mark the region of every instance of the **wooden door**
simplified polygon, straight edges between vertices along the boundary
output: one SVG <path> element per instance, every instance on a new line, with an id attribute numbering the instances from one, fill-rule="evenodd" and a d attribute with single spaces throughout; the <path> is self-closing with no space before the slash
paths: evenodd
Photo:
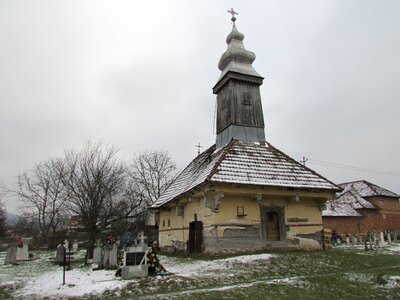
<path id="1" fill-rule="evenodd" d="M 189 223 L 189 234 L 188 249 L 190 253 L 201 253 L 202 251 L 203 230 L 203 225 L 201 221 L 194 221 Z"/>
<path id="2" fill-rule="evenodd" d="M 266 215 L 267 236 L 267 240 L 270 241 L 279 241 L 280 239 L 279 217 L 278 213 L 274 212 L 268 212 Z"/>

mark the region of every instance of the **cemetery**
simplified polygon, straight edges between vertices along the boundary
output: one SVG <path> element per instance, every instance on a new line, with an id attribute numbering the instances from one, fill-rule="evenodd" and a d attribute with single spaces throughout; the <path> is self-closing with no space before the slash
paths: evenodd
<path id="1" fill-rule="evenodd" d="M 331 236 L 331 248 L 327 250 L 270 252 L 260 251 L 252 253 L 229 253 L 214 255 L 189 255 L 182 253 L 171 254 L 158 251 L 158 247 L 152 247 L 146 244 L 147 237 L 141 232 L 136 236 L 127 233 L 119 239 L 108 237 L 104 240 L 99 239 L 93 252 L 93 259 L 88 265 L 83 264 L 86 249 L 75 242 L 65 241 L 57 247 L 57 251 L 39 250 L 24 252 L 30 247 L 24 243 L 24 247 L 12 246 L 6 251 L 0 252 L 0 298 L 19 299 L 30 297 L 37 299 L 52 299 L 82 297 L 124 299 L 131 297 L 185 299 L 189 294 L 191 298 L 213 299 L 215 295 L 221 294 L 242 298 L 244 293 L 248 293 L 250 299 L 259 298 L 266 293 L 272 297 L 279 295 L 286 299 L 313 292 L 324 286 L 318 293 L 321 297 L 340 299 L 353 293 L 356 288 L 364 291 L 359 295 L 379 297 L 389 293 L 400 298 L 400 244 L 395 235 L 382 232 L 371 232 L 366 239 L 356 235 L 342 237 L 333 232 Z M 340 283 L 343 289 L 332 294 L 325 287 Z"/>

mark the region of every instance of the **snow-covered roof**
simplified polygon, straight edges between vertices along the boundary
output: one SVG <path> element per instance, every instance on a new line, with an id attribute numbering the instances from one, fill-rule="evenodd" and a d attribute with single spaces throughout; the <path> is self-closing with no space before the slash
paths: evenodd
<path id="1" fill-rule="evenodd" d="M 399 198 L 400 196 L 392 192 L 364 180 L 351 182 L 340 184 L 338 185 L 343 188 L 343 191 L 337 194 L 335 198 L 327 201 L 327 208 L 322 212 L 322 216 L 362 216 L 355 210 L 364 208 L 371 209 L 377 209 L 369 200 L 368 202 L 368 197 L 377 196 L 382 196 Z"/>
<path id="2" fill-rule="evenodd" d="M 343 193 L 344 193 L 349 190 L 353 191 L 355 193 L 361 197 L 384 196 L 391 197 L 400 198 L 400 195 L 399 195 L 384 188 L 378 186 L 369 182 L 364 180 L 359 180 L 361 181 L 357 181 L 345 183 L 340 184 L 340 185 L 343 189 Z"/>
<path id="3" fill-rule="evenodd" d="M 339 187 L 325 178 L 291 158 L 268 143 L 248 143 L 236 140 L 232 140 L 229 144 L 220 149 L 216 149 L 214 145 L 205 151 L 197 157 L 180 173 L 176 179 L 152 206 L 154 208 L 159 207 L 187 192 L 199 185 L 205 182 L 226 183 L 287 188 L 291 188 L 311 190 L 340 191 Z"/>
<path id="4" fill-rule="evenodd" d="M 326 204 L 326 208 L 327 209 L 322 212 L 322 216 L 330 216 L 341 217 L 339 216 L 348 217 L 356 217 L 363 216 L 355 210 L 350 203 L 329 200 Z"/>

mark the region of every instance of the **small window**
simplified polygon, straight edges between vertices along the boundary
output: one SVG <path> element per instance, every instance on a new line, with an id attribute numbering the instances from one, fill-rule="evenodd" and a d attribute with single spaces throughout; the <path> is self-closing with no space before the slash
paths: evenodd
<path id="1" fill-rule="evenodd" d="M 244 217 L 242 216 L 246 216 L 243 204 L 242 206 L 239 206 L 238 204 L 237 209 L 237 216 Z"/>
<path id="2" fill-rule="evenodd" d="M 165 220 L 163 220 L 163 227 L 165 227 Z"/>
<path id="3" fill-rule="evenodd" d="M 194 214 L 194 221 L 197 221 L 197 214 Z"/>
<path id="4" fill-rule="evenodd" d="M 170 227 L 170 219 L 168 219 L 168 227 Z"/>

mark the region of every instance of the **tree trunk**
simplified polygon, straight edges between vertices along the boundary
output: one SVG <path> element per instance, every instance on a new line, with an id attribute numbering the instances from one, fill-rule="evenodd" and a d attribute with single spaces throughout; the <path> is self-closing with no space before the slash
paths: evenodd
<path id="1" fill-rule="evenodd" d="M 96 240 L 96 231 L 92 232 L 91 231 L 90 236 L 87 251 L 85 257 L 85 265 L 89 264 L 87 263 L 88 259 L 93 259 L 93 253 L 94 247 Z"/>

